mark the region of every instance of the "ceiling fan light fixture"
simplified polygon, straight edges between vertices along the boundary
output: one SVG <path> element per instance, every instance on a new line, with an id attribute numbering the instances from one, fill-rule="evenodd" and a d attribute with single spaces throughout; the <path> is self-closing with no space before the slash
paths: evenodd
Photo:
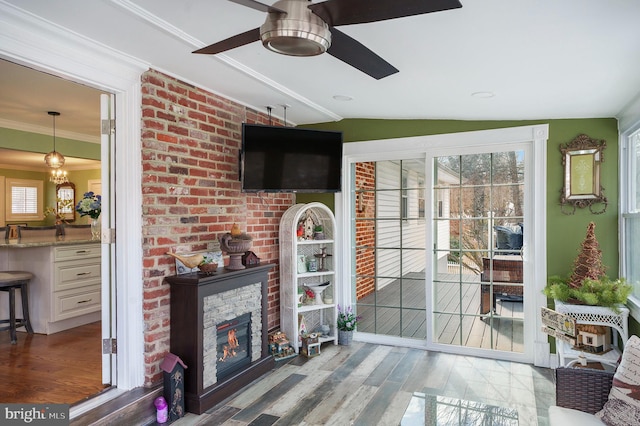
<path id="1" fill-rule="evenodd" d="M 63 155 L 56 151 L 55 142 L 55 118 L 61 114 L 55 111 L 48 111 L 48 115 L 51 115 L 53 118 L 53 150 L 45 155 L 44 160 L 47 166 L 53 169 L 57 169 L 63 166 L 65 162 L 65 158 Z"/>
<path id="2" fill-rule="evenodd" d="M 263 44 L 266 48 L 277 53 L 292 56 L 314 56 L 319 55 L 327 51 L 331 44 L 331 31 L 325 22 L 307 8 L 307 2 L 296 0 L 281 0 L 273 5 L 288 12 L 285 14 L 274 12 L 269 13 L 265 22 L 260 28 L 260 37 Z"/>

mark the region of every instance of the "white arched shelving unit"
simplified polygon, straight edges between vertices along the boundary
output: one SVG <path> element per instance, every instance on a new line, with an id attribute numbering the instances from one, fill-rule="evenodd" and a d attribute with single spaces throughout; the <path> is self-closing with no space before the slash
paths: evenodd
<path id="1" fill-rule="evenodd" d="M 329 326 L 330 333 L 320 336 L 319 341 L 337 343 L 337 310 L 336 297 L 339 293 L 339 278 L 335 268 L 338 252 L 334 235 L 336 227 L 335 217 L 330 209 L 323 204 L 314 202 L 306 204 L 297 204 L 289 208 L 284 214 L 280 223 L 280 319 L 281 329 L 287 336 L 292 346 L 299 352 L 301 345 L 300 325 L 303 317 L 307 332 L 317 332 L 321 325 Z M 300 303 L 298 295 L 309 287 L 329 281 L 331 285 L 322 293 L 321 304 L 317 298 Z M 307 237 L 297 235 L 298 227 L 302 226 L 322 226 L 324 237 L 317 239 L 309 236 L 311 230 L 307 231 Z M 318 270 L 309 272 L 308 263 L 312 259 L 318 260 Z M 324 252 L 327 256 L 323 258 L 318 257 Z"/>

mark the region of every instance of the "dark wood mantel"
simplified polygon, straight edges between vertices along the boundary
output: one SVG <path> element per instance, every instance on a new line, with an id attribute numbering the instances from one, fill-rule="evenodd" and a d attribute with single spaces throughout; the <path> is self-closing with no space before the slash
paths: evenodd
<path id="1" fill-rule="evenodd" d="M 267 264 L 252 266 L 242 270 L 229 271 L 225 269 L 210 275 L 197 272 L 172 276 L 165 278 L 171 287 L 170 293 L 171 297 L 170 308 L 171 312 L 170 351 L 181 358 L 188 367 L 185 371 L 185 403 L 187 411 L 200 414 L 212 407 L 273 368 L 275 363 L 268 351 L 268 316 L 268 272 L 275 265 Z M 203 382 L 203 334 L 204 298 L 211 295 L 228 291 L 261 282 L 262 302 L 261 306 L 262 328 L 261 357 L 246 369 L 204 389 Z"/>

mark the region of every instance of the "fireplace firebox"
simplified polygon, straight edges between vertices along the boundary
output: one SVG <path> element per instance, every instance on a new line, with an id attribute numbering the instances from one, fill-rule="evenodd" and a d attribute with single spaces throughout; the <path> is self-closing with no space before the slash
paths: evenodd
<path id="1" fill-rule="evenodd" d="M 216 325 L 217 335 L 217 355 L 216 359 L 217 373 L 217 379 L 222 380 L 237 371 L 241 370 L 251 363 L 251 313 L 246 313 L 229 321 L 225 321 Z"/>

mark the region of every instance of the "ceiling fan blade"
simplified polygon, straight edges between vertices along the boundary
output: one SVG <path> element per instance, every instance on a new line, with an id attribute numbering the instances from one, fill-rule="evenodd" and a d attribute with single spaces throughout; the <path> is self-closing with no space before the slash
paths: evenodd
<path id="1" fill-rule="evenodd" d="M 312 4 L 307 7 L 331 26 L 336 26 L 380 21 L 447 10 L 463 7 L 459 0 L 327 0 L 320 3 Z"/>
<path id="2" fill-rule="evenodd" d="M 331 28 L 332 40 L 331 46 L 326 52 L 376 79 L 381 79 L 400 71 L 394 67 L 379 56 L 356 40 L 335 28 Z"/>
<path id="3" fill-rule="evenodd" d="M 268 5 L 259 2 L 254 0 L 229 0 L 229 1 L 251 8 L 262 12 L 266 12 L 287 13 L 284 10 Z"/>
<path id="4" fill-rule="evenodd" d="M 216 54 L 260 40 L 260 32 L 259 28 L 255 28 L 244 33 L 239 34 L 197 50 L 191 53 L 210 54 Z"/>

